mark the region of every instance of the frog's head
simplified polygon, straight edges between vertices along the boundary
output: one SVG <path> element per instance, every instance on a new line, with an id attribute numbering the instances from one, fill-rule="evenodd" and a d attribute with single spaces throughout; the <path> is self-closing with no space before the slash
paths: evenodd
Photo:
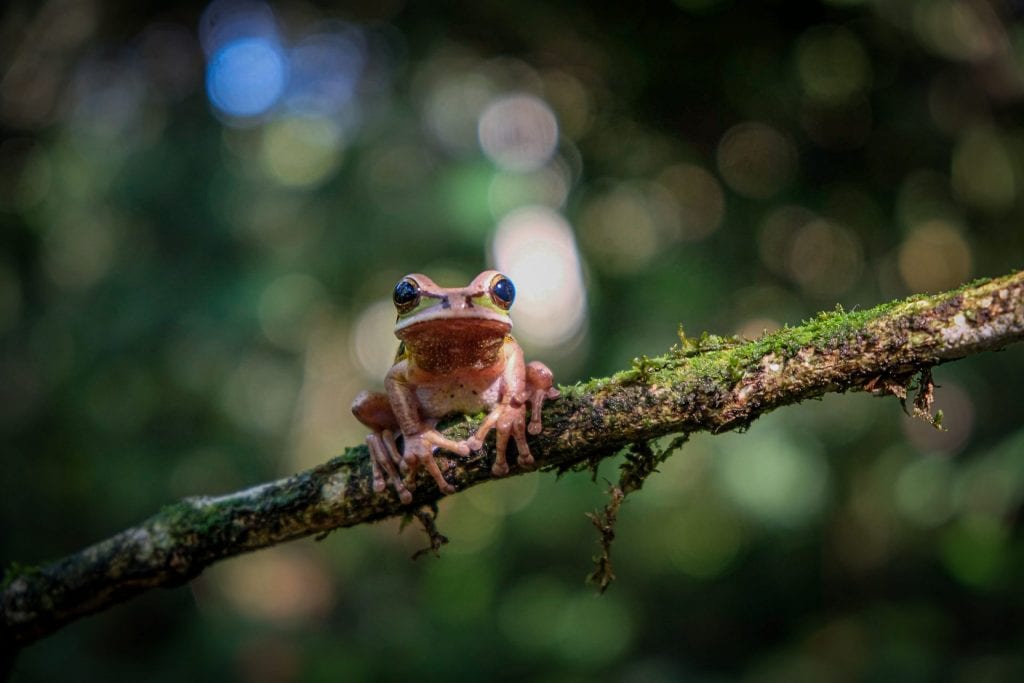
<path id="1" fill-rule="evenodd" d="M 512 325 L 509 310 L 515 298 L 514 284 L 504 275 L 492 269 L 479 274 L 467 287 L 455 288 L 440 287 L 423 274 L 411 274 L 404 277 L 394 288 L 393 299 L 398 315 L 395 328 L 396 337 L 406 342 L 426 341 L 441 342 L 460 339 L 502 339 L 510 332 Z"/>

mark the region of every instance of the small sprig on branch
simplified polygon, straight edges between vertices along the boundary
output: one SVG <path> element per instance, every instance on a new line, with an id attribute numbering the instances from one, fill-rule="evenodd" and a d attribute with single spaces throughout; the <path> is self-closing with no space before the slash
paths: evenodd
<path id="1" fill-rule="evenodd" d="M 601 512 L 587 513 L 588 517 L 599 533 L 600 554 L 594 558 L 595 569 L 587 578 L 588 582 L 596 584 L 600 593 L 605 592 L 615 578 L 611 557 L 611 547 L 615 537 L 615 529 L 619 511 L 627 495 L 641 489 L 647 478 L 657 471 L 657 467 L 684 444 L 689 439 L 689 434 L 676 435 L 662 450 L 656 452 L 650 442 L 635 443 L 630 446 L 625 457 L 625 461 L 620 467 L 619 481 L 608 490 L 610 501 Z"/>
<path id="2" fill-rule="evenodd" d="M 545 431 L 529 440 L 541 468 L 562 471 L 593 464 L 629 444 L 644 444 L 660 436 L 706 431 L 715 433 L 742 428 L 771 410 L 830 392 L 879 389 L 878 377 L 909 379 L 922 374 L 917 408 L 930 411 L 932 366 L 983 351 L 994 350 L 1024 339 L 1024 271 L 997 279 L 973 283 L 953 292 L 916 297 L 863 311 L 824 313 L 798 327 L 787 328 L 748 343 L 714 343 L 710 336 L 697 346 L 687 345 L 613 376 L 562 389 L 563 397 L 545 409 Z M 375 493 L 366 448 L 359 445 L 311 470 L 224 496 L 188 498 L 168 506 L 140 524 L 65 558 L 38 566 L 11 566 L 0 590 L 0 659 L 82 616 L 100 611 L 152 588 L 182 585 L 216 561 L 291 540 L 408 513 L 434 503 L 441 497 L 431 480 L 416 488 L 412 507 L 403 505 L 392 492 Z M 490 479 L 491 445 L 467 459 L 450 459 L 446 479 L 461 490 Z M 642 483 L 650 459 L 639 457 L 620 487 Z M 443 431 L 451 439 L 466 438 L 471 426 L 462 418 L 450 422 Z"/>

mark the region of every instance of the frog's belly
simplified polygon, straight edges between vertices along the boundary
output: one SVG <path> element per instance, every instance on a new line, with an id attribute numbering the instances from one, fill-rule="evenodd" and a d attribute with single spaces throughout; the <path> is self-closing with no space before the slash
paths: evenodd
<path id="1" fill-rule="evenodd" d="M 417 388 L 416 395 L 424 418 L 440 418 L 453 413 L 463 413 L 470 414 L 488 410 L 498 402 L 500 397 L 501 378 L 499 377 L 488 385 L 454 384 L 442 387 L 429 385 Z"/>

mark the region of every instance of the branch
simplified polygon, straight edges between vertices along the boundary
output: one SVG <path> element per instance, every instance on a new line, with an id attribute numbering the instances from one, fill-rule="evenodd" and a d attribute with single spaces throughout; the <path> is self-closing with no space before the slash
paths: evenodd
<path id="1" fill-rule="evenodd" d="M 544 433 L 530 440 L 540 468 L 563 470 L 591 466 L 628 444 L 672 433 L 719 432 L 743 427 L 775 408 L 834 391 L 863 390 L 902 396 L 915 375 L 941 363 L 1024 340 L 1024 271 L 998 279 L 974 283 L 956 291 L 887 304 L 867 311 L 825 313 L 798 327 L 788 328 L 747 343 L 715 337 L 685 338 L 664 357 L 638 359 L 631 370 L 563 389 L 563 397 L 546 408 Z M 6 575 L 0 597 L 0 652 L 12 652 L 82 616 L 100 611 L 149 589 L 182 585 L 219 560 L 297 538 L 400 515 L 434 504 L 441 496 L 428 477 L 419 483 L 412 506 L 403 506 L 391 491 L 375 495 L 365 446 L 358 446 L 311 470 L 225 496 L 188 498 L 168 506 L 139 525 L 55 562 L 32 568 L 13 566 Z M 460 490 L 492 478 L 489 467 L 491 447 L 466 459 L 451 459 L 447 478 Z M 471 421 L 459 417 L 444 430 L 449 438 L 460 439 L 471 434 Z M 929 394 L 918 404 L 931 404 Z"/>

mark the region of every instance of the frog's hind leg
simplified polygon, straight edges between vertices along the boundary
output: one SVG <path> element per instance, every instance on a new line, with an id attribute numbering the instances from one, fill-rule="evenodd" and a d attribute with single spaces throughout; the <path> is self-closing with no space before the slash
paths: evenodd
<path id="1" fill-rule="evenodd" d="M 374 490 L 379 493 L 384 491 L 389 481 L 403 503 L 407 504 L 412 501 L 412 495 L 399 474 L 399 468 L 404 469 L 404 464 L 395 442 L 394 432 L 399 428 L 387 396 L 381 393 L 363 392 L 357 396 L 352 406 L 353 415 L 362 423 L 374 431 L 365 438 L 370 455 Z"/>
<path id="2" fill-rule="evenodd" d="M 529 449 L 526 439 L 523 420 L 513 422 L 512 427 L 512 432 L 516 442 L 518 452 L 517 461 L 520 466 L 525 469 L 529 469 L 533 467 L 534 463 L 534 459 Z"/>
<path id="3" fill-rule="evenodd" d="M 526 378 L 528 394 L 528 399 L 531 409 L 531 417 L 528 428 L 529 433 L 535 435 L 540 433 L 542 429 L 542 407 L 545 399 L 554 399 L 560 397 L 560 392 L 553 387 L 553 374 L 547 366 L 538 361 L 532 361 L 526 365 Z"/>
<path id="4" fill-rule="evenodd" d="M 374 490 L 379 493 L 383 491 L 386 487 L 385 479 L 390 482 L 403 503 L 407 504 L 412 501 L 412 494 L 401 478 L 398 469 L 398 463 L 402 459 L 398 456 L 393 434 L 388 430 L 383 431 L 371 433 L 366 438 L 366 442 L 371 455 L 371 463 L 373 472 Z"/>
<path id="5" fill-rule="evenodd" d="M 506 457 L 507 444 L 510 436 L 508 429 L 500 428 L 496 430 L 496 454 L 495 461 L 492 467 L 492 474 L 498 477 L 502 477 L 508 474 L 509 470 Z M 520 450 L 520 458 L 522 452 Z"/>

